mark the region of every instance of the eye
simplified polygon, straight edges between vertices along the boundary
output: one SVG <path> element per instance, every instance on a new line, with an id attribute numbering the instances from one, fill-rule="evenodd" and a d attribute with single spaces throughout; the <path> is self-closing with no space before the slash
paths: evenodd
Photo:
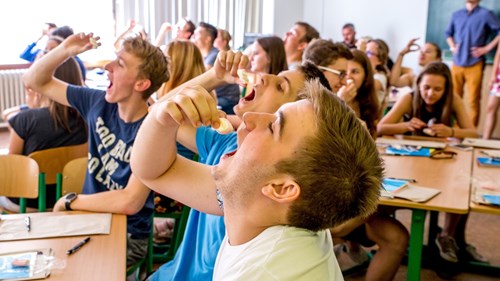
<path id="1" fill-rule="evenodd" d="M 268 129 L 270 130 L 271 134 L 274 134 L 274 131 L 272 127 L 273 123 L 271 121 L 268 125 Z"/>

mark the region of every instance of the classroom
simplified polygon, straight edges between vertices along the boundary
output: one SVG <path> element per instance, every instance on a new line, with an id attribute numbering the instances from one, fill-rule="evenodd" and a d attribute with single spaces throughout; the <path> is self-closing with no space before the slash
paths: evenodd
<path id="1" fill-rule="evenodd" d="M 120 0 L 77 2 L 50 0 L 66 13 L 40 12 L 50 1 L 24 0 L 3 5 L 10 10 L 24 9 L 31 25 L 23 25 L 11 16 L 0 17 L 1 26 L 19 26 L 5 30 L 7 38 L 14 38 L 0 57 L 0 279 L 103 280 L 500 280 L 500 256 L 497 250 L 500 213 L 500 124 L 496 122 L 500 100 L 500 4 L 493 0 L 428 0 L 424 1 L 254 0 Z"/>

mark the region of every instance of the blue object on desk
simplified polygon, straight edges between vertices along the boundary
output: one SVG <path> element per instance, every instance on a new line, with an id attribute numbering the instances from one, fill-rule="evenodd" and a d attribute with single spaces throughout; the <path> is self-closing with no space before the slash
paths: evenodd
<path id="1" fill-rule="evenodd" d="M 397 149 L 391 146 L 389 146 L 388 148 L 387 146 L 385 153 L 389 155 L 406 156 L 415 156 L 430 157 L 432 152 L 430 148 L 422 148 L 413 150 L 401 149 Z"/>
<path id="2" fill-rule="evenodd" d="M 484 194 L 483 197 L 483 199 L 489 203 L 496 205 L 500 205 L 500 195 L 492 195 Z"/>
<path id="3" fill-rule="evenodd" d="M 393 192 L 398 190 L 408 185 L 409 182 L 410 181 L 397 179 L 385 178 L 383 181 L 382 185 L 385 190 L 389 192 Z"/>
<path id="4" fill-rule="evenodd" d="M 483 157 L 477 157 L 478 164 L 481 166 L 487 166 L 496 167 L 500 167 L 500 160 L 495 159 L 497 158 Z"/>

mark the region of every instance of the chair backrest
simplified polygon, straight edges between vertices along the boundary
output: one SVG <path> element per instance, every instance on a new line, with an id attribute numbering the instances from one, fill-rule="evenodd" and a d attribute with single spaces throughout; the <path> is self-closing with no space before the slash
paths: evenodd
<path id="1" fill-rule="evenodd" d="M 22 197 L 27 198 L 38 198 L 38 177 L 39 169 L 35 160 L 23 155 L 0 155 L 0 195 L 4 196 L 20 198 Z"/>
<path id="2" fill-rule="evenodd" d="M 0 155 L 0 195 L 3 196 L 13 197 L 21 199 L 20 206 L 20 212 L 24 213 L 26 210 L 26 198 L 35 198 L 39 197 L 39 169 L 35 160 L 23 155 Z"/>
<path id="3" fill-rule="evenodd" d="M 83 186 L 85 178 L 88 161 L 88 157 L 79 157 L 81 158 L 74 159 L 70 161 L 64 166 L 62 174 L 62 194 L 63 196 L 68 193 L 71 192 L 81 193 Z"/>
<path id="4" fill-rule="evenodd" d="M 66 146 L 48 149 L 37 151 L 30 154 L 29 157 L 34 159 L 38 164 L 41 173 L 45 173 L 45 184 L 55 184 L 57 180 L 57 174 L 62 172 L 65 165 L 70 161 L 77 158 L 83 157 L 87 157 L 88 153 L 88 147 L 87 143 L 78 145 Z"/>

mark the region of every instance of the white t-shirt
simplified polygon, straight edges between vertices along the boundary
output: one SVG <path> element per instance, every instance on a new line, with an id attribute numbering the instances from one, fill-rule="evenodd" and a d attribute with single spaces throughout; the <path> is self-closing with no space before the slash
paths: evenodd
<path id="1" fill-rule="evenodd" d="M 333 250 L 333 245 L 329 230 L 314 232 L 305 229 L 287 226 L 274 226 L 267 229 L 250 241 L 242 245 L 234 246 L 229 245 L 227 234 L 224 239 L 218 254 L 214 270 L 213 281 L 230 280 L 257 280 L 261 281 L 272 280 L 308 281 L 313 280 L 344 280 Z"/>

